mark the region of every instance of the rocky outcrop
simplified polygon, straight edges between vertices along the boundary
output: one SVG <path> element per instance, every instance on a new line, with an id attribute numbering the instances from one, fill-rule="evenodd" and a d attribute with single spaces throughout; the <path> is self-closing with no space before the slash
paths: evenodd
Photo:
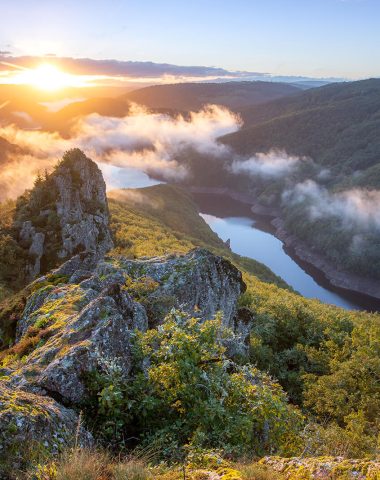
<path id="1" fill-rule="evenodd" d="M 312 480 L 329 480 L 335 478 L 342 478 L 362 480 L 375 480 L 379 478 L 380 468 L 380 462 L 367 460 L 364 459 L 360 460 L 347 459 L 343 457 L 328 457 L 315 457 L 309 458 L 295 457 L 291 458 L 271 457 L 264 457 L 259 464 L 270 467 L 272 471 L 277 472 L 282 478 L 291 479 L 306 478 Z"/>
<path id="2" fill-rule="evenodd" d="M 16 344 L 6 352 L 1 352 L 2 366 L 0 370 L 0 420 L 8 432 L 6 438 L 0 438 L 0 448 L 8 452 L 14 443 L 27 442 L 29 437 L 55 451 L 72 440 L 78 420 L 77 414 L 94 393 L 91 389 L 91 378 L 95 372 L 110 373 L 115 369 L 122 380 L 129 381 L 133 371 L 133 338 L 137 332 L 159 327 L 172 309 L 178 309 L 196 318 L 201 322 L 219 316 L 223 325 L 234 330 L 236 335 L 225 345 L 230 356 L 246 354 L 252 316 L 249 312 L 238 309 L 238 299 L 246 288 L 240 272 L 227 260 L 202 249 L 196 249 L 186 254 L 133 260 L 118 256 L 104 256 L 112 245 L 105 185 L 99 168 L 78 149 L 67 153 L 61 162 L 51 174 L 37 180 L 34 189 L 18 201 L 15 223 L 19 243 L 28 254 L 28 273 L 31 278 L 46 270 L 50 272 L 33 281 L 27 288 L 28 295 L 22 315 L 18 316 L 16 332 Z M 84 430 L 78 430 L 79 439 L 91 441 L 91 436 Z"/>
<path id="3" fill-rule="evenodd" d="M 58 254 L 60 258 L 68 258 L 78 251 L 94 251 L 103 254 L 113 246 L 108 226 L 109 222 L 109 215 L 106 194 L 106 186 L 101 172 L 95 163 L 89 159 L 81 151 L 74 151 L 70 157 L 70 161 L 64 160 L 55 170 L 53 178 L 58 193 L 56 205 L 56 209 L 61 228 L 62 246 Z"/>
<path id="4" fill-rule="evenodd" d="M 73 440 L 78 422 L 78 414 L 84 403 L 92 400 L 91 379 L 95 371 L 111 375 L 115 370 L 127 382 L 133 373 L 133 340 L 136 330 L 144 332 L 149 328 L 159 327 L 173 308 L 187 312 L 202 322 L 219 314 L 224 325 L 234 329 L 236 335 L 225 345 L 230 356 L 245 354 L 253 315 L 246 309 L 238 309 L 238 299 L 246 288 L 241 274 L 230 262 L 203 249 L 196 249 L 186 254 L 134 260 L 116 256 L 107 256 L 100 259 L 95 252 L 77 254 L 50 273 L 34 281 L 28 288 L 31 293 L 17 326 L 17 340 L 14 350 L 10 350 L 0 373 L 0 421 L 8 433 L 0 441 L 0 446 L 8 457 L 13 444 L 28 441 L 29 436 L 53 452 Z M 91 436 L 82 428 L 78 434 L 81 441 L 91 441 Z M 22 354 L 23 362 L 18 361 Z"/>
<path id="5" fill-rule="evenodd" d="M 80 150 L 75 149 L 66 153 L 62 160 L 51 174 L 37 180 L 34 188 L 29 194 L 22 197 L 18 204 L 15 227 L 18 232 L 18 240 L 30 256 L 26 267 L 27 278 L 31 279 L 43 272 L 48 270 L 79 252 L 94 252 L 100 257 L 113 247 L 109 226 L 109 215 L 106 194 L 106 187 L 101 172 L 95 163 L 84 155 Z"/>
<path id="6" fill-rule="evenodd" d="M 90 433 L 86 431 L 80 423 L 78 415 L 72 410 L 64 407 L 50 398 L 37 395 L 9 387 L 4 382 L 0 382 L 0 457 L 7 461 L 11 461 L 13 465 L 5 465 L 0 461 L 0 477 L 4 478 L 1 471 L 4 467 L 18 468 L 22 466 L 22 456 L 26 449 L 34 450 L 35 458 L 41 453 L 45 452 L 56 453 L 65 445 L 75 440 L 78 445 L 89 446 L 94 442 Z"/>
<path id="7" fill-rule="evenodd" d="M 194 249 L 189 254 L 140 260 L 113 258 L 97 261 L 95 255 L 77 255 L 48 276 L 38 279 L 31 287 L 34 292 L 28 300 L 22 317 L 17 325 L 17 341 L 23 341 L 36 329 L 47 329 L 49 333 L 46 343 L 29 354 L 25 367 L 10 376 L 13 385 L 49 395 L 68 405 L 80 404 L 87 398 L 86 377 L 94 370 L 106 370 L 116 364 L 127 380 L 131 367 L 131 338 L 135 329 L 144 331 L 161 323 L 172 308 L 180 309 L 202 320 L 213 318 L 217 312 L 221 312 L 223 324 L 237 331 L 236 342 L 243 347 L 247 334 L 247 329 L 238 314 L 237 301 L 240 295 L 245 289 L 241 274 L 230 262 L 203 249 Z M 234 351 L 242 350 L 229 344 L 228 348 Z"/>

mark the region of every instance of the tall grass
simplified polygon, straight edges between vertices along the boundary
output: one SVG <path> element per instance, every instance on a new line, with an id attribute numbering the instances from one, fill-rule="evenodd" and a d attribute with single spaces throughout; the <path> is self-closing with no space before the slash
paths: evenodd
<path id="1" fill-rule="evenodd" d="M 277 472 L 270 468 L 266 466 L 252 463 L 254 464 L 238 465 L 237 470 L 241 472 L 242 480 L 285 480 L 285 477 L 281 473 Z"/>

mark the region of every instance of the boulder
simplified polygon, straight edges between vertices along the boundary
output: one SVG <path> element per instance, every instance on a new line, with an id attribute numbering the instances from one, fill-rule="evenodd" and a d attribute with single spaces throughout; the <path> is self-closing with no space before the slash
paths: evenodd
<path id="1" fill-rule="evenodd" d="M 9 387 L 6 382 L 0 382 L 0 478 L 6 478 L 2 476 L 3 472 L 12 468 L 16 469 L 23 466 L 23 455 L 30 460 L 31 457 L 38 458 L 39 453 L 57 453 L 64 447 L 72 445 L 90 446 L 93 442 L 92 435 L 84 429 L 77 414 L 72 410 L 64 407 L 52 399 Z"/>

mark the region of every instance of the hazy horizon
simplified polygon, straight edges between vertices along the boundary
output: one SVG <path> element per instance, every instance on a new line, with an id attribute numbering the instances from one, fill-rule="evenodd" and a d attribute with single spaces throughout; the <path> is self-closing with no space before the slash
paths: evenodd
<path id="1" fill-rule="evenodd" d="M 266 2 L 239 0 L 233 3 L 197 0 L 189 4 L 167 0 L 160 2 L 113 1 L 108 3 L 103 0 L 76 2 L 69 0 L 56 4 L 41 0 L 36 4 L 26 0 L 11 3 L 2 0 L 2 28 L 0 34 L 0 81 L 25 62 L 25 56 L 63 63 L 69 72 L 100 76 L 106 81 L 113 77 L 128 76 L 152 79 L 157 82 L 190 81 L 220 79 L 270 79 L 278 77 L 306 77 L 310 78 L 359 79 L 380 76 L 380 69 L 376 55 L 376 43 L 380 45 L 380 34 L 377 20 L 380 14 L 380 4 L 375 0 L 321 0 L 317 2 L 307 2 L 300 0 L 270 0 Z"/>

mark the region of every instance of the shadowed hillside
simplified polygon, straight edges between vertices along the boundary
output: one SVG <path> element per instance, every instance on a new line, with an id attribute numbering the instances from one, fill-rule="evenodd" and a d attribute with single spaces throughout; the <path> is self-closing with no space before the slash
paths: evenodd
<path id="1" fill-rule="evenodd" d="M 223 137 L 222 141 L 241 154 L 251 154 L 276 148 L 283 149 L 289 154 L 311 157 L 315 162 L 331 168 L 338 173 L 348 175 L 357 170 L 363 171 L 373 166 L 379 161 L 380 149 L 380 138 L 378 134 L 380 127 L 380 78 L 356 82 L 333 84 L 304 92 L 298 95 L 242 110 L 241 114 L 245 125 L 240 131 Z"/>
<path id="2" fill-rule="evenodd" d="M 239 82 L 217 83 L 187 83 L 168 85 L 160 85 L 143 88 L 129 93 L 126 96 L 129 100 L 144 105 L 149 108 L 169 108 L 177 110 L 197 110 L 208 104 L 215 104 L 222 105 L 235 111 L 239 111 L 244 107 L 256 105 L 276 99 L 298 93 L 301 89 L 289 84 L 257 81 L 259 82 Z"/>

